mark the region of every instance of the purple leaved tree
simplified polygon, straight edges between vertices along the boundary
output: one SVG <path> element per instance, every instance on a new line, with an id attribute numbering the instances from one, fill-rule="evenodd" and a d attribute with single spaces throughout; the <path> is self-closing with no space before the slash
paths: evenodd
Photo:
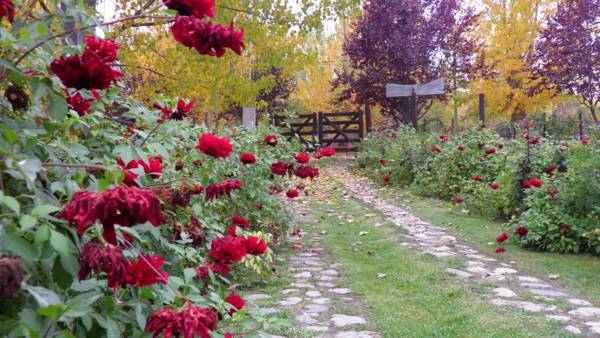
<path id="1" fill-rule="evenodd" d="M 455 89 L 457 84 L 467 79 L 473 71 L 476 42 L 470 38 L 477 17 L 472 10 L 461 8 L 461 0 L 367 0 L 364 5 L 364 16 L 353 24 L 353 29 L 343 48 L 350 61 L 352 68 L 351 73 L 344 72 L 333 82 L 334 86 L 343 88 L 339 100 L 351 100 L 357 104 L 379 104 L 382 108 L 382 112 L 396 123 L 409 123 L 416 127 L 418 121 L 428 110 L 433 102 L 432 98 L 419 98 L 418 107 L 418 116 L 412 117 L 410 113 L 410 98 L 385 98 L 385 83 L 408 84 L 421 84 L 443 76 L 453 81 L 449 89 Z"/>
<path id="2" fill-rule="evenodd" d="M 534 66 L 537 74 L 546 77 L 553 86 L 572 95 L 576 95 L 588 109 L 594 121 L 598 122 L 597 112 L 600 101 L 600 0 L 566 0 L 559 3 L 555 15 L 551 17 L 536 44 L 536 62 Z"/>

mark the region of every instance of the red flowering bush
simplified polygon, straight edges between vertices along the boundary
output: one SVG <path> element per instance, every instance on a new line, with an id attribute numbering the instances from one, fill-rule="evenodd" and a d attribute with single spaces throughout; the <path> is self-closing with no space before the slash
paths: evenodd
<path id="1" fill-rule="evenodd" d="M 0 20 L 5 17 L 9 20 L 8 21 L 12 23 L 14 21 L 15 13 L 15 9 L 14 5 L 11 0 L 1 0 L 0 3 Z"/>
<path id="2" fill-rule="evenodd" d="M 171 27 L 171 31 L 175 39 L 186 47 L 195 49 L 199 54 L 220 57 L 224 55 L 227 47 L 237 54 L 241 55 L 242 51 L 245 46 L 243 42 L 244 33 L 243 29 L 235 30 L 232 24 L 226 27 L 219 24 L 213 24 L 202 20 L 192 16 L 177 16 L 174 23 Z"/>

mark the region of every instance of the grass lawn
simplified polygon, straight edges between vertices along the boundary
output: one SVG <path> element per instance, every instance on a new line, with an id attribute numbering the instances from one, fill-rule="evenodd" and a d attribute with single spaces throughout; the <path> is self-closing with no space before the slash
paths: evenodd
<path id="1" fill-rule="evenodd" d="M 442 272 L 452 261 L 439 260 L 432 256 L 424 255 L 400 246 L 401 229 L 387 222 L 378 211 L 356 200 L 350 199 L 346 201 L 338 200 L 337 204 L 329 205 L 322 201 L 312 201 L 311 206 L 320 229 L 326 231 L 325 248 L 340 263 L 345 282 L 354 292 L 361 297 L 378 329 L 386 337 L 546 337 L 569 336 L 554 322 L 546 321 L 538 316 L 512 308 L 494 308 L 482 290 L 487 286 L 475 284 Z M 333 190 L 332 194 L 338 197 L 342 194 Z M 377 273 L 385 273 L 384 278 Z"/>
<path id="2" fill-rule="evenodd" d="M 504 245 L 507 250 L 502 259 L 508 261 L 514 261 L 521 270 L 530 274 L 547 280 L 549 274 L 560 274 L 559 278 L 552 281 L 574 295 L 585 298 L 600 307 L 600 287 L 598 283 L 600 279 L 600 258 L 589 255 L 580 255 L 537 252 L 525 249 L 512 242 Z M 449 212 L 449 203 L 412 194 L 408 188 L 388 187 L 380 191 L 380 196 L 385 198 L 410 211 L 417 216 L 434 225 L 445 227 L 450 234 L 454 235 L 461 241 L 495 256 L 496 245 L 488 245 L 503 231 L 507 230 L 501 222 L 465 215 L 457 207 L 453 212 Z"/>

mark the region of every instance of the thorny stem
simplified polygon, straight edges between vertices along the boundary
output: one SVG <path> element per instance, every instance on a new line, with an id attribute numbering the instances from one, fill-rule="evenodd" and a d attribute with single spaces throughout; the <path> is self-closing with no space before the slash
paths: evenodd
<path id="1" fill-rule="evenodd" d="M 161 124 L 157 123 L 157 124 L 150 132 L 142 142 L 139 147 L 141 148 L 147 141 L 154 132 L 159 128 Z"/>
<path id="2" fill-rule="evenodd" d="M 70 164 L 50 163 L 44 163 L 43 166 L 48 167 L 54 167 L 75 168 L 82 168 L 86 169 L 95 170 L 107 171 L 110 170 L 106 167 L 99 165 L 79 164 Z"/>

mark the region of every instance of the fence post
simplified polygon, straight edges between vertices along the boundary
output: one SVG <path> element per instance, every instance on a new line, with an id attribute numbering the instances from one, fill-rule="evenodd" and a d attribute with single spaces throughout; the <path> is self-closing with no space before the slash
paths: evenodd
<path id="1" fill-rule="evenodd" d="M 372 128 L 371 111 L 371 109 L 369 103 L 365 103 L 365 110 L 366 128 L 366 132 L 367 134 L 371 132 Z"/>
<path id="2" fill-rule="evenodd" d="M 479 96 L 479 119 L 482 125 L 483 124 L 485 123 L 485 95 L 482 93 L 480 93 Z"/>
<path id="3" fill-rule="evenodd" d="M 417 96 L 415 91 L 414 88 L 411 97 L 411 116 L 413 127 L 414 127 L 416 131 L 418 127 L 418 111 Z"/>
<path id="4" fill-rule="evenodd" d="M 324 113 L 321 112 L 317 113 L 318 117 L 318 129 L 317 127 L 318 142 L 320 146 L 323 146 L 323 114 Z"/>
<path id="5" fill-rule="evenodd" d="M 359 113 L 358 130 L 359 128 L 358 134 L 358 136 L 361 140 L 364 136 L 364 130 L 363 119 L 363 115 L 364 115 L 362 111 L 357 112 Z"/>

